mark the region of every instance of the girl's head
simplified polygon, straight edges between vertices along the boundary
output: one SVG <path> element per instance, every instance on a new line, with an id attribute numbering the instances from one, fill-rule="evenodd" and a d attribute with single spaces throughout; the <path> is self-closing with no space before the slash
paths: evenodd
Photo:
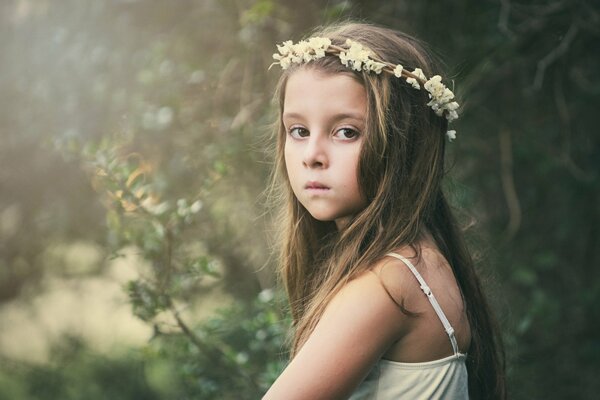
<path id="1" fill-rule="evenodd" d="M 417 90 L 403 78 L 387 73 L 378 74 L 372 71 L 356 71 L 342 64 L 338 55 L 330 54 L 306 63 L 293 64 L 283 72 L 277 87 L 280 114 L 277 136 L 277 167 L 287 185 L 291 202 L 318 221 L 324 222 L 337 220 L 322 212 L 323 199 L 334 198 L 325 190 L 310 189 L 311 182 L 326 186 L 335 182 L 319 182 L 319 171 L 338 167 L 346 174 L 334 173 L 327 179 L 340 180 L 345 186 L 350 174 L 355 174 L 355 185 L 361 197 L 354 199 L 356 193 L 348 193 L 352 198 L 343 221 L 338 220 L 338 226 L 352 227 L 352 222 L 363 225 L 372 219 L 373 214 L 404 208 L 398 217 L 410 223 L 410 241 L 414 241 L 421 232 L 434 205 L 443 171 L 443 162 L 447 125 L 447 118 L 440 117 L 428 106 L 429 98 L 426 89 Z M 395 65 L 401 64 L 405 70 L 421 69 L 426 76 L 433 76 L 437 71 L 432 60 L 416 40 L 393 30 L 362 24 L 345 24 L 324 29 L 312 35 L 331 39 L 331 46 L 348 47 L 345 40 L 350 39 L 368 48 L 376 59 Z M 335 164 L 327 164 L 327 150 L 337 150 L 347 156 L 352 149 L 353 156 L 342 159 Z M 329 147 L 316 136 L 324 129 L 334 139 Z M 360 116 L 357 120 L 350 117 L 351 111 Z M 346 118 L 335 118 L 345 113 Z"/>
<path id="2" fill-rule="evenodd" d="M 334 221 L 339 229 L 343 226 L 356 214 L 362 211 L 368 203 L 358 183 L 357 174 L 364 136 L 367 104 L 364 86 L 347 73 L 327 74 L 314 69 L 299 69 L 287 79 L 282 119 L 285 132 L 284 155 L 287 177 L 296 199 L 315 220 L 322 221 Z"/>
<path id="3" fill-rule="evenodd" d="M 313 37 L 325 38 L 327 48 L 335 51 L 310 60 L 293 59 L 279 60 L 284 70 L 276 88 L 275 98 L 280 108 L 276 127 L 276 157 L 273 189 L 282 195 L 281 215 L 277 220 L 281 233 L 280 274 L 287 292 L 295 328 L 291 355 L 296 353 L 311 333 L 328 303 L 344 284 L 373 265 L 388 253 L 406 245 L 411 246 L 419 254 L 419 244 L 425 236 L 430 237 L 452 268 L 463 295 L 472 332 L 468 363 L 470 392 L 475 399 L 486 393 L 503 393 L 502 359 L 499 338 L 471 260 L 441 187 L 444 170 L 444 153 L 448 121 L 455 118 L 458 104 L 452 101 L 453 94 L 433 78 L 438 71 L 437 65 L 417 40 L 397 31 L 365 24 L 350 23 L 328 27 L 313 33 Z M 351 43 L 358 43 L 370 51 L 369 71 L 364 71 L 347 58 L 360 59 L 364 56 L 360 47 L 353 52 Z"/>

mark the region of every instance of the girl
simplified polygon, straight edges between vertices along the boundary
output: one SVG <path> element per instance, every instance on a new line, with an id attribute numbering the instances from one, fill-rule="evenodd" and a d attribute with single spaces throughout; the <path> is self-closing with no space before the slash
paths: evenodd
<path id="1" fill-rule="evenodd" d="M 273 58 L 284 69 L 276 90 L 280 113 L 277 125 L 277 150 L 274 188 L 283 192 L 281 274 L 289 299 L 295 329 L 291 347 L 291 362 L 265 395 L 264 399 L 428 399 L 505 398 L 501 341 L 469 255 L 442 190 L 445 142 L 455 138 L 455 131 L 447 131 L 448 122 L 458 117 L 454 94 L 442 84 L 430 57 L 416 40 L 400 32 L 365 24 L 344 24 L 323 29 L 307 41 L 283 43 Z"/>

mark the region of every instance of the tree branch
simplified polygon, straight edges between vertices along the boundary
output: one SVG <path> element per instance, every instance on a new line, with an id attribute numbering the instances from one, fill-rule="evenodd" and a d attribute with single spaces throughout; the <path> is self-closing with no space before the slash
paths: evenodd
<path id="1" fill-rule="evenodd" d="M 510 241 L 519 229 L 521 221 L 521 208 L 514 182 L 513 171 L 512 149 L 510 132 L 506 129 L 502 129 L 499 133 L 501 164 L 501 177 L 502 185 L 509 212 L 509 221 L 505 231 L 505 240 Z"/>
<path id="2" fill-rule="evenodd" d="M 562 125 L 561 134 L 562 132 L 563 139 L 561 159 L 567 169 L 575 179 L 585 182 L 591 182 L 593 179 L 593 174 L 589 173 L 578 166 L 571 155 L 572 144 L 571 135 L 572 137 L 571 117 L 563 89 L 563 74 L 557 72 L 554 85 L 554 99 L 557 113 Z"/>
<path id="3" fill-rule="evenodd" d="M 510 10 L 511 6 L 510 0 L 500 0 L 501 6 L 497 25 L 500 31 L 512 40 L 516 39 L 516 35 L 512 32 L 508 26 L 508 22 L 510 14 Z"/>
<path id="4" fill-rule="evenodd" d="M 563 39 L 561 41 L 559 45 L 538 62 L 537 69 L 533 84 L 533 90 L 540 90 L 543 83 L 545 73 L 546 69 L 566 52 L 578 31 L 578 27 L 576 23 L 572 23 Z"/>
<path id="5" fill-rule="evenodd" d="M 214 344 L 210 347 L 204 342 L 189 328 L 173 305 L 171 304 L 171 311 L 180 329 L 201 352 L 210 359 L 214 366 L 224 365 L 224 361 L 227 357 L 226 353 L 220 348 Z M 250 386 L 258 393 L 260 393 L 261 389 L 253 378 L 246 373 L 243 369 L 238 369 L 239 373 Z"/>

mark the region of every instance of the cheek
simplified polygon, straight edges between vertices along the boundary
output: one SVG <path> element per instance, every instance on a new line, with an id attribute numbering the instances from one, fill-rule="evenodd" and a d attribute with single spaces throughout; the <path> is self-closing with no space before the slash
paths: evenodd
<path id="1" fill-rule="evenodd" d="M 348 180 L 350 180 L 355 184 L 353 185 L 358 185 L 359 164 L 360 156 L 360 147 L 352 153 L 347 155 L 346 158 L 345 163 L 348 167 Z"/>
<path id="2" fill-rule="evenodd" d="M 349 179 L 351 181 L 352 187 L 356 195 L 362 198 L 364 197 L 363 189 L 361 191 L 361 185 L 359 181 L 359 167 L 360 153 L 358 153 L 353 156 L 350 164 L 348 165 L 352 165 L 351 173 Z"/>
<path id="3" fill-rule="evenodd" d="M 284 146 L 284 163 L 285 167 L 289 174 L 289 167 L 291 163 L 291 152 L 287 143 Z"/>
<path id="4" fill-rule="evenodd" d="M 294 177 L 294 153 L 290 146 L 286 144 L 284 147 L 284 161 L 285 167 L 286 173 L 287 171 L 288 180 L 292 181 Z"/>

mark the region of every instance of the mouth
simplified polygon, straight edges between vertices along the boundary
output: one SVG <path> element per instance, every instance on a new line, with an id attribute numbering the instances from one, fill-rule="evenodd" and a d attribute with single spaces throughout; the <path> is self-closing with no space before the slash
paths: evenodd
<path id="1" fill-rule="evenodd" d="M 331 189 L 327 186 L 319 182 L 315 181 L 310 181 L 305 185 L 305 189 L 312 190 L 328 190 Z"/>

